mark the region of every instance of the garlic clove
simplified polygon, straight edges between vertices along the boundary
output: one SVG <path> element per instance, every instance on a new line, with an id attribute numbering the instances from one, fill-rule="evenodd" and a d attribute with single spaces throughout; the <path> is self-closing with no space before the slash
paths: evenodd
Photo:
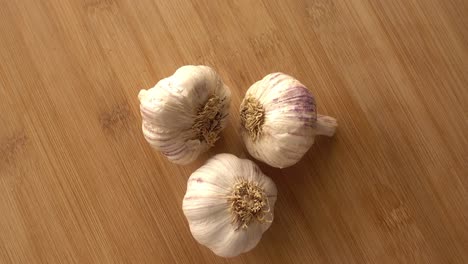
<path id="1" fill-rule="evenodd" d="M 189 224 L 191 232 L 195 239 L 212 250 L 215 254 L 225 257 L 232 257 L 248 251 L 255 247 L 260 240 L 262 235 L 270 226 L 273 220 L 274 205 L 276 201 L 277 189 L 272 180 L 263 174 L 260 170 L 252 161 L 240 159 L 230 154 L 218 154 L 191 175 L 188 181 L 186 194 L 183 201 L 183 210 Z"/>
<path id="2" fill-rule="evenodd" d="M 234 257 L 238 255 L 237 252 L 245 253 L 253 249 L 261 240 L 261 236 L 251 235 L 258 233 L 263 233 L 262 227 L 258 224 L 254 224 L 248 227 L 252 229 L 251 233 L 243 232 L 239 232 L 232 229 L 228 229 L 228 233 L 223 236 L 220 234 L 216 234 L 225 239 L 214 245 L 214 247 L 210 248 L 216 254 L 223 257 Z"/>
<path id="3" fill-rule="evenodd" d="M 140 109 L 142 117 L 142 128 L 146 141 L 154 148 L 160 151 L 171 161 L 178 164 L 187 164 L 193 161 L 202 153 L 209 149 L 219 139 L 220 133 L 227 125 L 231 93 L 229 89 L 222 81 L 219 75 L 212 68 L 205 66 L 196 66 L 188 65 L 180 68 L 172 75 L 159 81 L 152 89 L 140 91 L 138 97 L 140 101 Z"/>
<path id="4" fill-rule="evenodd" d="M 277 168 L 283 168 L 291 166 L 298 162 L 313 144 L 315 135 L 333 136 L 337 125 L 335 118 L 317 115 L 315 98 L 305 86 L 293 77 L 282 73 L 272 73 L 255 83 L 249 88 L 241 105 L 241 135 L 248 151 L 253 157 Z"/>

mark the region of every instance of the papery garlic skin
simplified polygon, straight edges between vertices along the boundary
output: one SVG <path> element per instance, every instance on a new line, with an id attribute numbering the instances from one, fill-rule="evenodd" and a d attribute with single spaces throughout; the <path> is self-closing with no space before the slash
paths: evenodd
<path id="1" fill-rule="evenodd" d="M 187 164 L 193 161 L 202 153 L 209 149 L 219 137 L 219 132 L 226 127 L 231 97 L 231 92 L 214 70 L 207 66 L 199 66 L 187 65 L 181 67 L 171 76 L 161 80 L 152 88 L 148 90 L 141 90 L 138 96 L 140 103 L 140 109 L 142 117 L 142 128 L 145 138 L 152 147 L 162 152 L 171 161 L 177 164 Z M 204 108 L 208 109 L 208 113 L 201 113 Z"/>
<path id="2" fill-rule="evenodd" d="M 262 173 L 258 167 L 252 161 L 238 158 L 230 154 L 218 154 L 212 158 L 204 165 L 192 174 L 188 180 L 187 189 L 183 202 L 183 211 L 188 221 L 192 235 L 199 243 L 208 247 L 216 254 L 223 257 L 233 257 L 253 249 L 259 242 L 263 234 L 270 226 L 273 220 L 273 211 L 277 196 L 277 190 L 273 181 Z M 236 217 L 232 208 L 232 196 L 235 185 L 240 182 L 247 182 L 255 185 L 265 193 L 266 204 L 262 211 L 264 221 L 253 220 L 245 226 L 241 226 L 238 222 L 233 221 Z"/>
<path id="3" fill-rule="evenodd" d="M 309 90 L 304 85 L 294 78 L 283 73 L 272 73 L 255 83 L 249 88 L 241 105 L 241 135 L 248 151 L 253 157 L 274 167 L 283 168 L 291 166 L 298 162 L 313 144 L 315 135 L 325 135 L 330 136 L 334 134 L 337 125 L 335 119 L 327 116 L 317 115 L 315 99 Z"/>

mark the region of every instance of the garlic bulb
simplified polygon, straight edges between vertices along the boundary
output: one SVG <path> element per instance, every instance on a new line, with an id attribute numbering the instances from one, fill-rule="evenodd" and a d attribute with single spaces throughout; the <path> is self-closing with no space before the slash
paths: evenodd
<path id="1" fill-rule="evenodd" d="M 191 233 L 198 242 L 208 247 L 216 254 L 223 257 L 232 257 L 253 249 L 259 242 L 263 233 L 269 228 L 273 220 L 273 211 L 277 196 L 277 190 L 273 181 L 262 173 L 258 167 L 252 161 L 238 158 L 230 154 L 218 154 L 212 158 L 204 165 L 192 174 L 188 180 L 187 189 L 183 202 L 183 211 L 189 223 Z"/>
<path id="2" fill-rule="evenodd" d="M 291 166 L 298 162 L 313 144 L 315 135 L 333 136 L 337 124 L 334 118 L 317 114 L 315 99 L 309 90 L 295 78 L 282 73 L 272 73 L 252 85 L 248 90 L 240 108 L 241 128 L 242 137 L 248 151 L 253 157 L 274 167 L 281 168 Z"/>
<path id="3" fill-rule="evenodd" d="M 171 76 L 161 80 L 152 88 L 148 90 L 141 90 L 138 95 L 140 102 L 140 109 L 142 117 L 142 129 L 147 142 L 154 148 L 160 151 L 171 161 L 178 164 L 187 164 L 193 161 L 202 153 L 211 147 L 219 138 L 219 133 L 226 127 L 231 95 L 229 89 L 214 70 L 206 66 L 196 66 L 188 65 L 180 68 Z"/>

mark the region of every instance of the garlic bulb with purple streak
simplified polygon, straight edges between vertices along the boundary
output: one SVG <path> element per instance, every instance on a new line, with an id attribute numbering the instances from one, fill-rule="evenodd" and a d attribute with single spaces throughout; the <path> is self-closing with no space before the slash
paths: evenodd
<path id="1" fill-rule="evenodd" d="M 188 221 L 191 233 L 199 243 L 206 246 L 216 254 L 223 257 L 232 257 L 251 250 L 257 245 L 263 234 L 272 224 L 274 207 L 277 197 L 277 190 L 273 181 L 262 173 L 256 164 L 249 160 L 239 158 L 230 154 L 219 154 L 211 158 L 208 162 L 193 173 L 190 177 L 187 184 L 187 191 L 183 200 L 183 211 Z"/>
<path id="2" fill-rule="evenodd" d="M 291 76 L 281 73 L 272 73 L 252 85 L 248 90 L 240 108 L 241 130 L 242 137 L 248 151 L 253 157 L 274 167 L 281 168 L 292 166 L 299 161 L 312 145 L 316 135 L 332 136 L 338 124 L 334 118 L 317 114 L 315 99 L 307 87 Z"/>
<path id="3" fill-rule="evenodd" d="M 171 161 L 178 164 L 187 164 L 193 161 L 202 153 L 211 147 L 219 138 L 219 133 L 226 127 L 231 96 L 231 92 L 214 70 L 206 66 L 197 66 L 187 65 L 179 68 L 172 76 L 162 79 L 152 89 L 140 91 L 138 97 L 140 101 L 140 109 L 142 117 L 142 129 L 146 140 L 152 147 L 160 151 Z"/>

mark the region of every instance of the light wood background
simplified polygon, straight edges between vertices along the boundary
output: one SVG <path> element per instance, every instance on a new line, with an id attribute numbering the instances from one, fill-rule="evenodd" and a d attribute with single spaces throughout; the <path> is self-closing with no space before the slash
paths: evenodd
<path id="1" fill-rule="evenodd" d="M 203 0 L 100 0 L 78 1 L 0 0 L 0 263 L 468 263 L 468 0 L 320 0 L 274 1 L 241 0 L 225 1 Z M 181 204 L 189 175 L 215 153 L 227 152 L 248 158 L 238 134 L 238 108 L 245 91 L 254 82 L 274 70 L 293 75 L 309 87 L 316 96 L 320 113 L 336 117 L 340 124 L 335 138 L 320 138 L 301 162 L 283 171 L 260 164 L 263 171 L 274 179 L 280 191 L 274 223 L 255 250 L 229 260 L 217 257 L 193 239 L 181 209 Z M 141 134 L 138 95 L 140 88 L 149 88 L 184 64 L 206 64 L 215 68 L 233 91 L 230 123 L 217 147 L 189 166 L 175 166 L 149 147 Z"/>

